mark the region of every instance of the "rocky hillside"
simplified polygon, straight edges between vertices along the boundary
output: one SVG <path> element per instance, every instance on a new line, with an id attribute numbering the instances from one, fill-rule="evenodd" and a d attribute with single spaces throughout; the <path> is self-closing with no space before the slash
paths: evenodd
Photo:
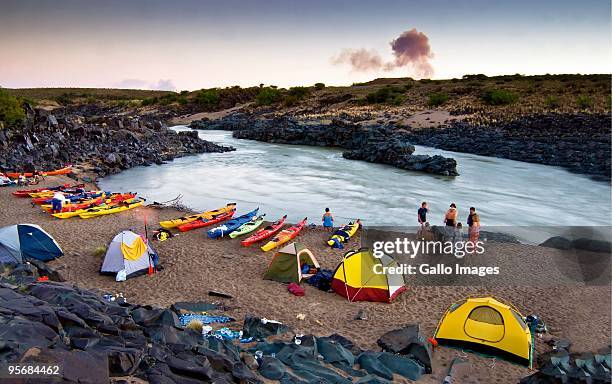
<path id="1" fill-rule="evenodd" d="M 153 118 L 116 113 L 117 111 L 86 108 L 56 109 L 51 112 L 41 109 L 26 108 L 28 117 L 22 123 L 2 128 L 0 124 L 0 169 L 11 171 L 49 170 L 62 167 L 68 164 L 77 164 L 86 166 L 97 175 L 102 176 L 139 165 L 160 164 L 173 158 L 197 153 L 230 151 L 234 148 L 224 147 L 199 139 L 196 132 L 176 132 L 167 128 L 164 123 Z"/>

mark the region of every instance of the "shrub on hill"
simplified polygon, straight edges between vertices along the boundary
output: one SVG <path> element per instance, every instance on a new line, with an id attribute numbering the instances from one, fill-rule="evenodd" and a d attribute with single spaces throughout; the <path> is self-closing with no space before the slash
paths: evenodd
<path id="1" fill-rule="evenodd" d="M 581 109 L 586 109 L 590 108 L 593 104 L 592 100 L 587 96 L 583 95 L 581 95 L 577 97 L 576 102 L 577 107 Z"/>
<path id="2" fill-rule="evenodd" d="M 25 117 L 25 112 L 23 108 L 23 102 L 19 98 L 12 96 L 7 92 L 0 87 L 0 120 L 8 125 L 12 125 L 24 119 Z"/>
<path id="3" fill-rule="evenodd" d="M 558 98 L 555 96 L 548 96 L 545 101 L 546 106 L 550 109 L 555 109 L 559 107 L 560 106 L 560 102 Z"/>
<path id="4" fill-rule="evenodd" d="M 325 88 L 325 84 L 320 82 L 314 84 L 314 88 L 317 90 L 321 90 Z"/>
<path id="5" fill-rule="evenodd" d="M 506 90 L 498 89 L 494 89 L 485 91 L 481 97 L 484 102 L 489 105 L 493 106 L 497 106 L 513 104 L 518 100 L 518 96 L 514 93 L 510 91 Z"/>
<path id="6" fill-rule="evenodd" d="M 361 101 L 366 104 L 374 104 L 387 103 L 395 105 L 401 105 L 405 100 L 404 91 L 404 87 L 396 87 L 387 85 L 373 92 L 368 93 Z"/>
<path id="7" fill-rule="evenodd" d="M 196 103 L 206 106 L 213 106 L 218 105 L 220 101 L 220 97 L 219 90 L 215 88 L 209 89 L 203 89 L 199 91 L 196 97 Z"/>
<path id="8" fill-rule="evenodd" d="M 435 92 L 437 93 L 433 93 L 429 94 L 428 99 L 428 106 L 435 107 L 440 106 L 444 104 L 448 101 L 449 97 L 448 94 L 441 92 Z"/>
<path id="9" fill-rule="evenodd" d="M 263 87 L 259 92 L 256 97 L 256 103 L 260 105 L 270 105 L 277 102 L 281 99 L 281 91 L 276 88 L 268 87 Z"/>

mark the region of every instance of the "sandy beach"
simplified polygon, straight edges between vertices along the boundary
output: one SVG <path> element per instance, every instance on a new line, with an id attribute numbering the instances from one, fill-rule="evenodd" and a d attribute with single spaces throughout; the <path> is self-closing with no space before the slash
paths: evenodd
<path id="1" fill-rule="evenodd" d="M 140 208 L 127 212 L 85 220 L 75 218 L 67 220 L 54 219 L 37 207 L 32 207 L 29 199 L 13 198 L 10 193 L 18 188 L 0 188 L 0 226 L 22 223 L 37 223 L 55 237 L 65 253 L 63 257 L 50 262 L 68 281 L 81 287 L 116 293 L 121 291 L 130 302 L 160 306 L 167 306 L 178 301 L 215 301 L 220 299 L 207 295 L 212 290 L 229 293 L 234 299 L 221 299 L 230 309 L 226 312 L 237 319 L 235 327 L 240 329 L 244 315 L 249 313 L 281 321 L 292 327 L 295 333 L 326 335 L 336 332 L 357 342 L 364 348 L 378 349 L 375 342 L 383 333 L 405 325 L 418 323 L 428 337 L 432 336 L 439 319 L 450 304 L 467 296 L 491 294 L 511 302 L 525 315 L 535 313 L 545 320 L 550 333 L 537 341 L 536 350 L 541 353 L 550 349 L 544 341 L 552 337 L 569 339 L 573 342 L 572 351 L 594 351 L 609 344 L 611 303 L 609 286 L 590 287 L 582 286 L 508 286 L 490 287 L 411 286 L 391 304 L 373 303 L 351 303 L 335 293 L 325 293 L 305 284 L 306 297 L 295 297 L 288 292 L 285 285 L 261 279 L 274 252 L 263 253 L 258 247 L 242 248 L 239 241 L 226 238 L 216 240 L 208 239 L 202 229 L 180 234 L 164 242 L 152 242 L 165 269 L 155 275 L 132 278 L 120 283 L 110 276 L 103 276 L 98 273 L 102 258 L 94 255 L 96 248 L 106 247 L 116 233 L 127 228 L 143 234 L 145 217 L 150 231 L 156 229 L 158 221 L 179 217 L 184 213 L 169 209 Z M 434 372 L 418 382 L 439 384 L 446 374 L 450 360 L 457 356 L 467 356 L 469 368 L 461 379 L 461 383 L 515 383 L 531 373 L 529 369 L 497 359 L 488 358 L 450 348 L 438 348 L 435 352 Z M 323 268 L 334 269 L 346 251 L 330 249 L 324 242 L 329 235 L 318 227 L 306 229 L 297 239 L 313 252 Z M 529 255 L 529 261 L 522 263 L 525 274 L 540 267 L 534 263 L 556 251 L 548 248 L 516 244 L 503 244 L 496 253 L 509 262 L 522 255 Z M 41 184 L 49 186 L 72 181 L 63 177 L 49 177 Z M 355 315 L 363 308 L 367 316 L 367 320 L 355 320 Z M 351 241 L 347 249 L 359 247 L 359 237 Z M 304 321 L 296 319 L 297 314 L 306 314 Z"/>

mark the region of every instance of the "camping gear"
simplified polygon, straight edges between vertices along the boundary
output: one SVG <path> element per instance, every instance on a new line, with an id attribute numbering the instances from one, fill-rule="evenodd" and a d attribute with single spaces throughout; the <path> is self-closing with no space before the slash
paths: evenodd
<path id="1" fill-rule="evenodd" d="M 258 212 L 259 208 L 258 208 L 241 216 L 237 217 L 218 227 L 212 229 L 207 232 L 207 237 L 215 239 L 227 235 L 238 228 L 245 223 L 249 222 Z"/>
<path id="2" fill-rule="evenodd" d="M 460 367 L 466 363 L 466 361 L 458 357 L 455 357 L 451 362 L 448 371 L 447 375 L 444 379 L 442 384 L 451 384 L 455 383 L 455 378 L 458 378 L 459 376 L 457 373 Z"/>
<path id="3" fill-rule="evenodd" d="M 17 185 L 17 181 L 16 180 L 4 179 L 5 180 L 0 180 L 0 187 L 10 186 Z"/>
<path id="4" fill-rule="evenodd" d="M 262 225 L 265 219 L 265 214 L 255 217 L 250 221 L 244 224 L 231 233 L 230 234 L 230 238 L 234 238 L 250 233 L 254 231 Z"/>
<path id="5" fill-rule="evenodd" d="M 240 242 L 242 246 L 248 246 L 257 242 L 268 238 L 280 231 L 284 224 L 287 218 L 287 215 L 284 215 L 282 218 L 267 226 L 265 228 L 258 231 L 256 233 Z"/>
<path id="6" fill-rule="evenodd" d="M 332 281 L 332 289 L 340 295 L 346 297 L 350 302 L 357 301 L 392 302 L 401 292 L 406 290 L 403 274 L 390 274 L 387 267 L 397 267 L 398 265 L 396 261 L 388 255 L 384 255 L 380 258 L 374 257 L 370 249 L 366 248 L 362 248 L 355 251 L 349 251 L 344 255 L 343 259 L 335 269 Z"/>
<path id="7" fill-rule="evenodd" d="M 168 230 L 163 228 L 159 228 L 159 229 L 153 232 L 154 238 L 155 239 L 161 242 L 173 237 L 172 233 Z"/>
<path id="8" fill-rule="evenodd" d="M 305 294 L 305 290 L 296 283 L 290 283 L 287 288 L 289 292 L 295 296 L 304 296 Z"/>
<path id="9" fill-rule="evenodd" d="M 276 254 L 270 263 L 268 268 L 265 273 L 263 278 L 267 280 L 272 280 L 284 283 L 300 283 L 302 279 L 310 277 L 311 273 L 302 273 L 302 265 L 309 265 L 317 271 L 320 269 L 320 265 L 310 250 L 299 243 L 291 243 L 280 249 Z"/>
<path id="10" fill-rule="evenodd" d="M 227 212 L 221 213 L 210 218 L 206 218 L 202 217 L 188 223 L 184 224 L 178 226 L 179 231 L 184 232 L 194 229 L 203 227 L 215 224 L 232 218 L 235 213 L 235 208 Z"/>
<path id="11" fill-rule="evenodd" d="M 18 224 L 0 228 L 0 262 L 7 263 L 21 263 L 26 259 L 34 259 L 44 261 L 48 261 L 54 259 L 63 255 L 61 248 L 51 235 L 44 231 L 40 226 L 33 224 Z"/>
<path id="12" fill-rule="evenodd" d="M 207 219 L 211 219 L 216 216 L 236 209 L 236 203 L 229 203 L 224 207 L 216 210 L 206 211 L 201 213 L 183 217 L 181 217 L 172 220 L 162 221 L 159 223 L 161 227 L 168 229 L 176 227 L 197 220 L 201 218 Z"/>
<path id="13" fill-rule="evenodd" d="M 273 238 L 267 243 L 260 248 L 265 252 L 269 251 L 276 247 L 286 243 L 296 237 L 304 227 L 307 221 L 305 217 L 302 221 L 295 225 L 282 231 Z"/>
<path id="14" fill-rule="evenodd" d="M 100 272 L 102 274 L 117 274 L 117 281 L 123 275 L 127 278 L 142 274 L 146 274 L 150 267 L 157 268 L 158 260 L 157 255 L 151 247 L 144 241 L 142 237 L 130 231 L 122 231 L 113 238 L 107 250 Z"/>
<path id="15" fill-rule="evenodd" d="M 333 271 L 328 269 L 320 269 L 316 274 L 309 278 L 307 282 L 311 285 L 322 291 L 327 292 L 331 291 L 331 284 L 333 277 Z"/>
<path id="16" fill-rule="evenodd" d="M 347 243 L 352 236 L 356 233 L 360 226 L 360 219 L 343 226 L 334 232 L 330 238 L 328 239 L 327 244 L 333 248 L 337 248 L 342 249 L 344 248 L 343 244 Z"/>
<path id="17" fill-rule="evenodd" d="M 99 216 L 117 213 L 136 208 L 140 206 L 144 205 L 145 200 L 143 198 L 139 198 L 121 202 L 116 205 L 112 206 L 111 205 L 105 206 L 95 207 L 87 210 L 87 212 L 81 213 L 79 215 L 80 218 L 85 219 L 91 218 Z"/>
<path id="18" fill-rule="evenodd" d="M 68 166 L 63 168 L 55 170 L 39 172 L 40 175 L 47 176 L 63 175 L 68 174 L 72 172 L 72 166 Z M 35 173 L 29 172 L 21 173 L 15 172 L 11 172 L 13 173 L 6 173 L 7 176 L 13 178 L 17 178 L 21 175 L 24 175 L 26 177 L 33 177 Z"/>
<path id="19" fill-rule="evenodd" d="M 470 349 L 507 358 L 507 359 L 531 366 L 532 358 L 532 337 L 529 327 L 523 320 L 522 316 L 517 309 L 510 305 L 505 304 L 492 297 L 485 297 L 481 298 L 468 298 L 453 304 L 449 307 L 440 321 L 433 337 L 442 345 L 447 345 Z"/>
<path id="20" fill-rule="evenodd" d="M 179 316 L 179 321 L 183 327 L 187 326 L 191 321 L 198 321 L 203 324 L 224 323 L 231 322 L 235 320 L 230 317 L 226 316 L 222 316 L 206 315 L 189 313 L 187 314 L 183 314 Z"/>

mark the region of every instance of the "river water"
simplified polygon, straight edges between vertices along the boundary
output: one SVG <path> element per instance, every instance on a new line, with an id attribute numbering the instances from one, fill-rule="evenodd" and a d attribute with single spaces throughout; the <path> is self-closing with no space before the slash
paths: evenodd
<path id="1" fill-rule="evenodd" d="M 336 225 L 358 217 L 368 226 L 389 225 L 416 225 L 416 212 L 421 201 L 429 201 L 430 211 L 428 218 L 431 224 L 441 224 L 445 210 L 452 201 L 459 207 L 460 222 L 465 222 L 469 206 L 476 206 L 484 226 L 610 226 L 611 211 L 611 184 L 592 180 L 556 167 L 440 150 L 417 146 L 416 154 L 439 154 L 457 159 L 460 176 L 452 178 L 402 170 L 389 166 L 344 159 L 340 149 L 285 145 L 235 139 L 227 131 L 199 131 L 200 138 L 237 148 L 235 152 L 204 154 L 179 158 L 167 164 L 133 168 L 105 178 L 100 183 L 102 189 L 116 191 L 135 191 L 152 201 L 167 201 L 182 193 L 184 204 L 198 210 L 214 209 L 229 202 L 237 202 L 239 215 L 259 206 L 271 221 L 287 213 L 289 222 L 295 222 L 306 216 L 319 225 L 324 208 L 329 206 L 336 219 Z M 176 131 L 189 128 L 177 125 Z"/>

